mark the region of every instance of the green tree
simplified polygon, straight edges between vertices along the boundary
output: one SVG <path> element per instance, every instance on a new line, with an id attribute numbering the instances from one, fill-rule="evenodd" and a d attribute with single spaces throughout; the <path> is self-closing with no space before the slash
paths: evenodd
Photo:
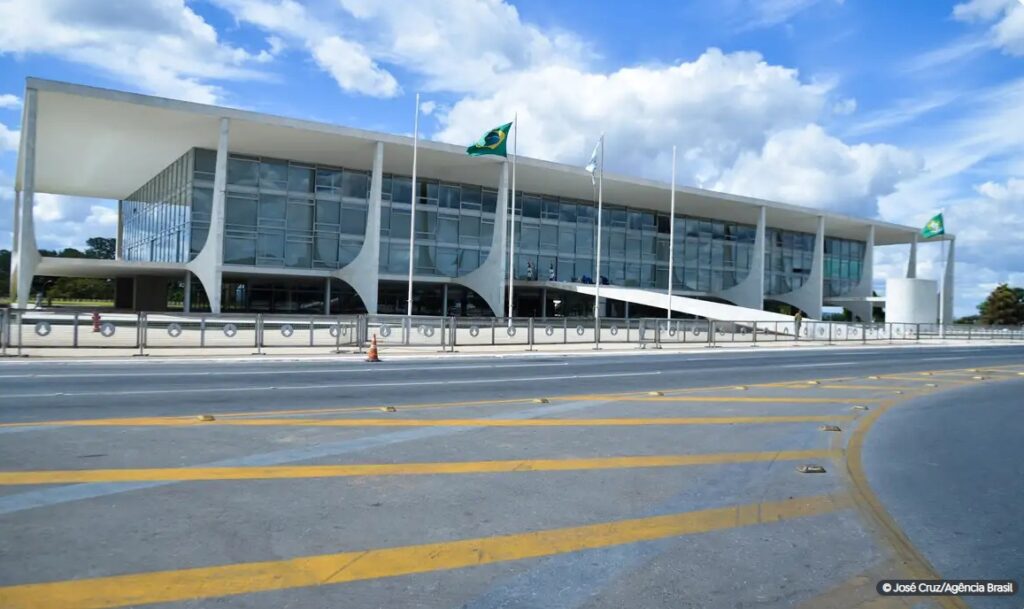
<path id="1" fill-rule="evenodd" d="M 1024 324 L 1024 288 L 1011 288 L 1005 283 L 997 286 L 990 294 L 983 303 L 978 306 L 981 323 L 988 325 L 1017 325 Z"/>
<path id="2" fill-rule="evenodd" d="M 93 237 L 86 240 L 87 248 L 85 252 L 85 257 L 101 259 L 114 259 L 116 250 L 116 238 Z"/>

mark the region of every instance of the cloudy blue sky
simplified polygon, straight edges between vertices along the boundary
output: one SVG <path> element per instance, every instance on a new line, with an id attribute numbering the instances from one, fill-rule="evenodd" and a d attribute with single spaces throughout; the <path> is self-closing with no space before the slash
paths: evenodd
<path id="1" fill-rule="evenodd" d="M 13 177 L 25 76 L 38 76 L 399 133 L 411 132 L 413 94 L 423 92 L 426 136 L 466 144 L 495 123 L 520 114 L 520 153 L 563 162 L 584 163 L 597 133 L 607 131 L 609 170 L 667 180 L 671 145 L 679 145 L 682 183 L 920 226 L 938 209 L 945 209 L 948 229 L 958 235 L 957 315 L 967 314 L 998 281 L 1024 285 L 1024 0 L 902 0 L 894 3 L 870 0 L 655 0 L 640 3 L 563 0 L 165 0 L 0 0 L 0 247 L 9 247 Z M 112 203 L 42 195 L 36 204 L 40 247 L 82 246 L 88 236 L 115 232 Z M 878 279 L 904 272 L 906 247 L 877 250 Z M 921 246 L 920 275 L 937 276 L 938 247 Z"/>

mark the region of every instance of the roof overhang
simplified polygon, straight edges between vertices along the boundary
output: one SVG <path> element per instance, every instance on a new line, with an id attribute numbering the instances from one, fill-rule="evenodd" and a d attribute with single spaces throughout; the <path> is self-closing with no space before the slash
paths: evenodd
<path id="1" fill-rule="evenodd" d="M 412 163 L 412 138 L 296 119 L 47 80 L 29 78 L 26 86 L 37 91 L 36 191 L 57 194 L 112 199 L 125 198 L 192 147 L 216 149 L 220 117 L 230 118 L 230 152 L 370 170 L 376 142 L 384 143 L 384 172 L 409 175 Z M 825 215 L 827 235 L 864 240 L 871 225 L 875 227 L 875 245 L 909 243 L 918 229 L 884 222 L 830 213 L 804 207 L 686 187 L 677 187 L 677 208 L 681 213 L 754 224 L 761 206 L 766 207 L 768 226 L 814 232 L 818 215 Z M 462 147 L 431 141 L 419 142 L 418 173 L 432 178 L 496 187 L 502 160 L 496 157 L 468 157 Z M 583 200 L 595 198 L 590 174 L 578 167 L 522 157 L 517 160 L 517 189 Z M 668 212 L 670 185 L 661 182 L 606 173 L 604 180 L 604 201 Z M 21 188 L 19 170 L 16 187 Z"/>

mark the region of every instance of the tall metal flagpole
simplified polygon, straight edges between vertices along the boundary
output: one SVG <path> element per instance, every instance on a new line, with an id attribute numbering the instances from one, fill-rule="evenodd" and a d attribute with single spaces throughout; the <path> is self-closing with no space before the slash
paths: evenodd
<path id="1" fill-rule="evenodd" d="M 417 93 L 415 99 L 414 136 L 413 159 L 411 182 L 411 205 L 409 247 L 408 292 L 408 304 L 407 315 L 413 316 L 413 281 L 415 254 L 414 247 L 415 243 L 416 203 L 418 196 L 416 180 L 417 173 L 418 131 L 418 121 L 420 101 L 420 94 Z"/>
<path id="2" fill-rule="evenodd" d="M 940 338 L 945 338 L 945 293 L 947 288 L 946 283 L 946 259 L 945 236 L 943 229 L 941 244 L 941 257 L 942 263 L 939 270 L 941 275 L 941 287 L 939 305 L 939 316 Z M 944 216 L 943 223 L 944 225 Z"/>
<path id="3" fill-rule="evenodd" d="M 513 156 L 512 169 L 511 192 L 510 234 L 509 253 L 509 271 L 508 294 L 508 310 L 509 326 L 512 326 L 513 309 L 515 250 L 515 212 L 516 190 L 516 168 L 517 154 L 518 122 L 517 111 L 514 115 L 513 128 Z"/>
<path id="4" fill-rule="evenodd" d="M 599 324 L 600 314 L 601 255 L 602 218 L 603 196 L 603 177 L 604 155 L 604 133 L 602 133 L 599 141 L 600 151 L 599 163 L 598 194 L 597 233 L 596 256 L 596 269 L 595 276 L 596 282 L 594 312 L 595 321 Z"/>
<path id="5" fill-rule="evenodd" d="M 667 296 L 668 294 L 668 304 L 667 319 L 672 319 L 674 254 L 675 210 L 676 158 L 676 146 L 673 144 L 672 152 L 671 188 L 670 203 L 670 241 Z"/>

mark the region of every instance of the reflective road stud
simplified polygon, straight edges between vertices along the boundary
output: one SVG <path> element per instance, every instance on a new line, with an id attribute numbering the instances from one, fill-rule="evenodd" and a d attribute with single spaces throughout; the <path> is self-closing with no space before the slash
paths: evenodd
<path id="1" fill-rule="evenodd" d="M 821 473 L 826 473 L 825 467 L 815 464 L 804 464 L 797 467 L 797 471 L 800 473 L 810 474 Z"/>

